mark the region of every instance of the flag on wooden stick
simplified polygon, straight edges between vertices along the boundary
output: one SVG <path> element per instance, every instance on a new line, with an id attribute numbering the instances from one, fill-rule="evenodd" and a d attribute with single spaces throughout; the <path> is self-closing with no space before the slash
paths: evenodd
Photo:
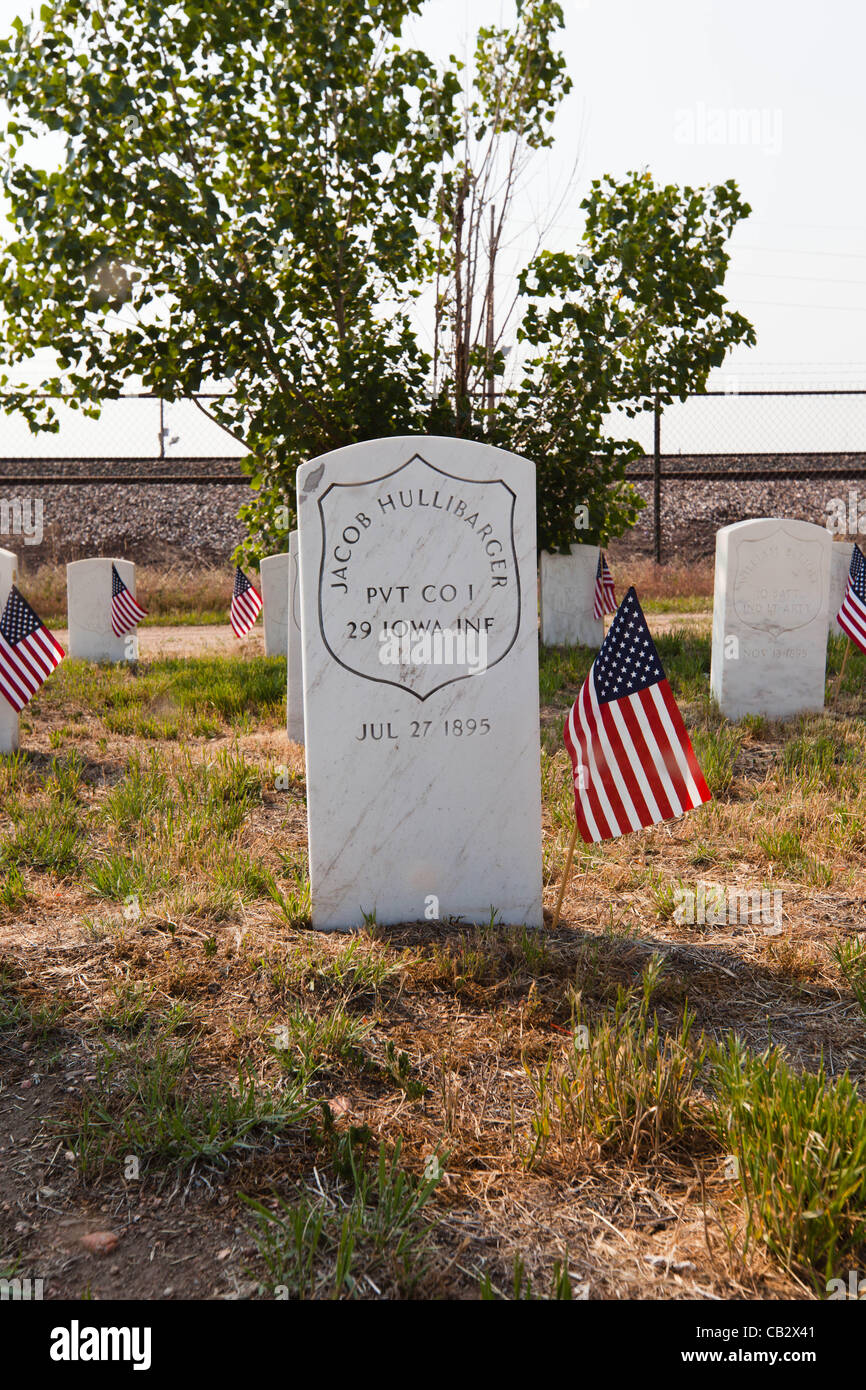
<path id="1" fill-rule="evenodd" d="M 0 621 L 0 693 L 19 714 L 66 654 L 64 650 L 17 589 L 13 585 Z"/>
<path id="2" fill-rule="evenodd" d="M 847 634 L 860 650 L 866 652 L 866 559 L 859 547 L 855 544 L 853 549 L 846 589 L 842 604 L 837 615 L 837 622 L 841 629 Z"/>
<path id="3" fill-rule="evenodd" d="M 628 590 L 565 724 L 564 738 L 573 764 L 577 827 L 585 842 L 598 842 L 678 816 L 712 798 L 697 760 L 633 587 Z"/>
<path id="4" fill-rule="evenodd" d="M 236 573 L 230 613 L 231 626 L 236 636 L 242 639 L 251 630 L 262 607 L 262 599 L 239 566 Z"/>
<path id="5" fill-rule="evenodd" d="M 599 557 L 595 585 L 594 608 L 594 616 L 596 620 L 601 620 L 607 613 L 615 613 L 617 608 L 613 577 L 609 568 L 603 551 L 599 549 Z"/>
<path id="6" fill-rule="evenodd" d="M 147 614 L 121 579 L 116 567 L 112 564 L 112 583 L 111 624 L 114 635 L 120 637 L 133 630 Z"/>

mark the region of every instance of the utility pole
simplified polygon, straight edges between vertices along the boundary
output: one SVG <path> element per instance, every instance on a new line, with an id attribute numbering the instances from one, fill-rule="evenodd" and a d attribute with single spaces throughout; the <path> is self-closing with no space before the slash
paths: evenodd
<path id="1" fill-rule="evenodd" d="M 655 395 L 654 420 L 653 486 L 654 524 L 654 559 L 657 564 L 661 564 L 661 410 L 658 391 Z"/>
<path id="2" fill-rule="evenodd" d="M 496 250 L 495 219 L 495 206 L 491 205 L 490 212 L 490 234 L 488 260 L 488 278 L 486 300 L 486 335 L 485 350 L 486 372 L 486 401 L 488 420 L 488 433 L 492 433 L 495 408 L 495 382 L 494 363 L 495 341 L 494 304 L 494 281 Z"/>

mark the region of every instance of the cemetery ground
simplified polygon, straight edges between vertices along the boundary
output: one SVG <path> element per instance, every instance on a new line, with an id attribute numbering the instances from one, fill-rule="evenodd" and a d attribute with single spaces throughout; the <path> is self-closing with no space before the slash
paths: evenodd
<path id="1" fill-rule="evenodd" d="M 579 848 L 559 928 L 536 933 L 506 922 L 430 921 L 329 936 L 309 931 L 303 750 L 284 739 L 285 661 L 252 655 L 151 660 L 130 671 L 64 662 L 22 717 L 22 754 L 0 760 L 0 1274 L 44 1279 L 45 1298 L 421 1297 L 823 1298 L 827 1280 L 861 1268 L 864 1243 L 866 955 L 861 947 L 866 901 L 866 658 L 851 656 L 836 709 L 781 725 L 755 718 L 729 725 L 708 702 L 709 620 L 661 635 L 659 649 L 715 799 L 686 818 L 601 846 Z M 541 652 L 545 905 L 553 908 L 573 819 L 573 797 L 560 728 L 593 656 L 579 648 Z M 737 890 L 782 892 L 781 927 L 711 912 L 707 923 L 680 921 L 677 892 L 704 881 Z M 828 692 L 842 661 L 842 639 L 830 642 Z"/>

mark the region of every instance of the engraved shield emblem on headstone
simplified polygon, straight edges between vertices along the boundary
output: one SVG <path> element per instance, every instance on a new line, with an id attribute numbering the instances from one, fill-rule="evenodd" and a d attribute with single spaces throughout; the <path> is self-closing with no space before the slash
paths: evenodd
<path id="1" fill-rule="evenodd" d="M 807 626 L 824 611 L 826 603 L 820 542 L 793 536 L 781 527 L 764 539 L 742 540 L 737 547 L 733 588 L 733 605 L 740 622 L 753 630 L 766 633 L 776 639 L 782 634 Z"/>
<path id="2" fill-rule="evenodd" d="M 317 500 L 323 532 L 319 584 L 319 618 L 323 641 L 335 660 L 362 678 L 402 688 L 421 701 L 455 681 L 469 679 L 501 661 L 515 641 L 520 623 L 521 595 L 513 531 L 515 494 L 501 479 L 470 480 L 442 471 L 416 453 L 398 468 L 362 482 L 325 484 Z"/>

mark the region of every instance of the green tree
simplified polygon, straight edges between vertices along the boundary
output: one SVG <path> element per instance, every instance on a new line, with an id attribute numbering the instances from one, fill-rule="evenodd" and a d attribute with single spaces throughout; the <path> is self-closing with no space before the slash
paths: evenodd
<path id="1" fill-rule="evenodd" d="M 722 289 L 729 261 L 727 243 L 735 225 L 750 212 L 733 181 L 707 188 L 656 186 L 648 172 L 628 174 L 624 180 L 596 180 L 581 206 L 586 216 L 583 250 L 576 253 L 541 253 L 524 272 L 521 286 L 528 303 L 518 334 L 527 351 L 522 379 L 506 394 L 498 410 L 497 428 L 513 447 L 538 461 L 539 545 L 561 551 L 577 540 L 605 543 L 632 524 L 642 503 L 623 475 L 627 462 L 644 452 L 636 442 L 618 442 L 605 434 L 605 417 L 617 407 L 630 417 L 704 388 L 710 369 L 721 364 L 732 345 L 755 343 L 753 325 L 728 306 Z M 576 533 L 573 517 L 578 504 L 589 507 L 589 527 Z"/>
<path id="2" fill-rule="evenodd" d="M 6 131 L 12 154 L 3 179 L 18 237 L 1 253 L 0 294 L 7 363 L 18 364 L 40 348 L 51 348 L 78 404 L 93 411 L 134 376 L 168 400 L 199 391 L 214 381 L 229 383 L 232 395 L 214 405 L 215 417 L 253 451 L 249 466 L 261 496 L 245 509 L 261 552 L 286 545 L 274 522 L 298 461 L 368 437 L 425 428 L 429 361 L 411 328 L 406 306 L 427 273 L 428 251 L 417 227 L 430 209 L 444 153 L 457 139 L 457 72 L 439 75 L 425 56 L 398 43 L 402 23 L 421 8 L 422 0 L 235 0 L 229 6 L 208 0 L 63 0 L 42 7 L 38 23 L 14 22 L 12 36 L 0 44 L 0 94 L 12 112 Z M 58 131 L 66 144 L 63 166 L 48 173 L 25 162 L 18 153 L 27 135 Z M 21 390 L 11 400 L 35 425 L 57 427 L 50 403 Z"/>
<path id="3" fill-rule="evenodd" d="M 723 299 L 727 236 L 747 210 L 732 183 L 704 190 L 657 188 L 647 174 L 594 184 L 587 200 L 585 247 L 575 254 L 537 255 L 519 279 L 520 305 L 494 306 L 495 261 L 526 161 L 550 143 L 552 121 L 570 82 L 554 42 L 563 14 L 555 0 L 517 0 L 513 26 L 481 29 L 467 99 L 456 60 L 441 70 L 400 40 L 403 25 L 424 0 L 240 0 L 227 7 L 210 0 L 58 0 L 0 44 L 0 95 L 10 108 L 4 183 L 16 236 L 0 253 L 0 307 L 9 365 L 51 347 L 76 404 L 92 412 L 134 378 L 170 400 L 223 381 L 233 393 L 209 407 L 221 425 L 247 445 L 253 494 L 241 514 L 250 529 L 249 554 L 283 548 L 294 509 L 294 472 L 304 458 L 362 439 L 403 432 L 451 433 L 496 443 L 533 457 L 539 469 L 539 546 L 558 549 L 578 539 L 607 541 L 634 521 L 641 502 L 623 474 L 637 447 L 607 438 L 604 417 L 618 405 L 634 413 L 700 386 L 733 343 L 754 341 L 751 328 Z M 47 173 L 22 159 L 24 139 L 48 129 L 62 137 L 66 161 Z M 426 288 L 433 290 L 433 355 L 422 350 L 409 308 Z M 51 405 L 24 388 L 11 397 L 35 427 L 56 426 Z M 517 371 L 503 392 L 503 336 L 518 306 Z M 574 531 L 577 504 L 589 507 L 590 530 Z"/>

